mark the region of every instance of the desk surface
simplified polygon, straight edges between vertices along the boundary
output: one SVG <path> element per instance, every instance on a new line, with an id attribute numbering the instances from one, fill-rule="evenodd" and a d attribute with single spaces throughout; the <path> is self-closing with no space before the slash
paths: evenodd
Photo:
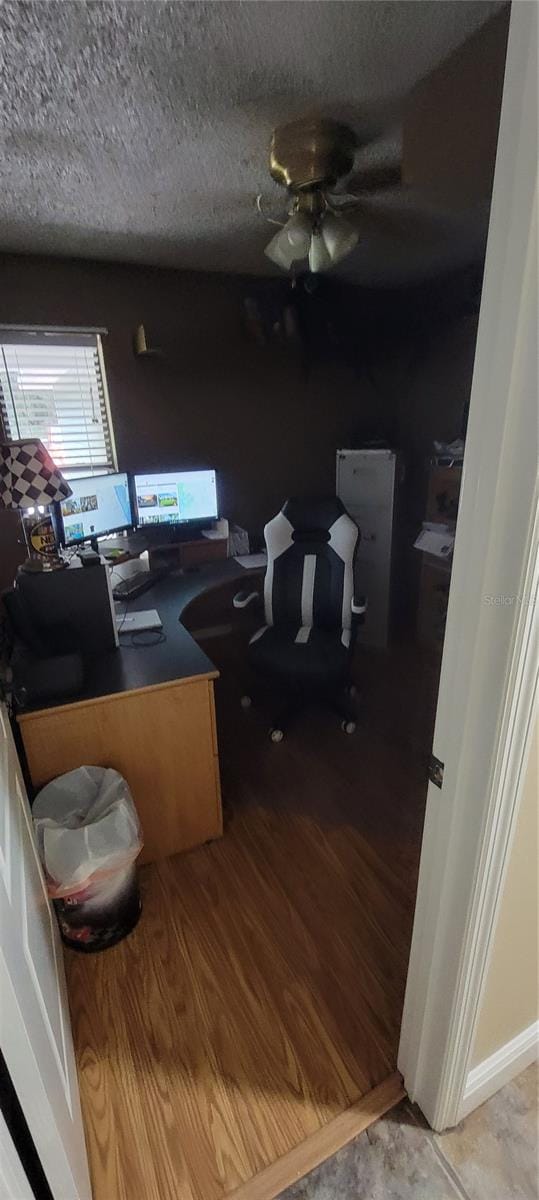
<path id="1" fill-rule="evenodd" d="M 149 645 L 139 645 L 144 635 L 151 641 L 151 632 L 135 637 L 135 644 L 130 644 L 129 636 L 124 636 L 118 649 L 99 656 L 86 664 L 86 679 L 84 688 L 75 696 L 35 705 L 21 711 L 19 715 L 59 707 L 64 703 L 72 704 L 194 677 L 216 678 L 219 673 L 214 665 L 181 622 L 182 615 L 191 602 L 209 590 L 237 580 L 239 589 L 255 576 L 260 576 L 261 570 L 245 570 L 231 558 L 221 562 L 201 567 L 197 570 L 169 575 L 129 603 L 128 612 L 157 609 L 163 624 L 164 641 Z"/>

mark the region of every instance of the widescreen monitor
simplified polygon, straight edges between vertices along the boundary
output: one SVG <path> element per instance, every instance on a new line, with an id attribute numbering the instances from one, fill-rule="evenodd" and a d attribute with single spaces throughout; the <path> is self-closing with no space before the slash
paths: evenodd
<path id="1" fill-rule="evenodd" d="M 73 494 L 60 504 L 63 545 L 69 546 L 122 530 L 133 526 L 133 514 L 127 473 L 119 472 L 110 474 L 71 479 L 69 483 Z"/>
<path id="2" fill-rule="evenodd" d="M 138 526 L 145 526 L 165 524 L 203 523 L 205 521 L 216 519 L 218 513 L 215 471 L 210 469 L 200 470 L 169 471 L 135 474 L 134 479 Z"/>

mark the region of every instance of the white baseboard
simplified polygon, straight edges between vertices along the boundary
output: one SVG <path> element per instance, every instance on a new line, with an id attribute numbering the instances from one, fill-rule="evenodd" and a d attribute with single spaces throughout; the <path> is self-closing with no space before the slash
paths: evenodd
<path id="1" fill-rule="evenodd" d="M 469 1072 L 462 1102 L 459 1120 L 461 1120 L 536 1060 L 538 1056 L 539 1030 L 539 1021 L 536 1021 Z"/>

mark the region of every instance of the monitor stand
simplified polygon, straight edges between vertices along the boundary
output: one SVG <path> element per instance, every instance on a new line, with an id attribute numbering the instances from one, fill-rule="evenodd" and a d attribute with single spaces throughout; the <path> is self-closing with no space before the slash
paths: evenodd
<path id="1" fill-rule="evenodd" d="M 91 549 L 97 553 L 106 555 L 108 548 L 120 548 L 128 557 L 131 553 L 133 557 L 138 556 L 142 550 L 147 548 L 146 538 L 141 537 L 137 538 L 136 532 L 129 527 L 118 531 L 113 535 L 102 535 L 100 540 L 98 535 L 94 535 L 89 538 L 89 542 Z M 112 543 L 108 541 L 109 536 L 113 538 Z"/>
<path id="2" fill-rule="evenodd" d="M 139 527 L 139 532 L 143 532 L 146 536 L 150 547 L 155 546 L 172 546 L 188 542 L 201 540 L 201 527 L 197 525 L 181 524 L 176 525 L 172 524 L 167 524 Z"/>

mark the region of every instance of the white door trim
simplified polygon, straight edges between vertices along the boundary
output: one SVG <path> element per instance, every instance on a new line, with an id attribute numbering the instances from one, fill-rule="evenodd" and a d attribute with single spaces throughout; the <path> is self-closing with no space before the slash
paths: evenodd
<path id="1" fill-rule="evenodd" d="M 433 751 L 446 764 L 442 791 L 429 784 L 415 920 L 398 1061 L 408 1093 L 420 1106 L 433 1128 L 441 1130 L 456 1123 L 461 1114 L 476 1023 L 511 842 L 537 686 L 537 658 L 534 640 L 533 604 L 537 591 L 537 388 L 536 340 L 537 320 L 536 267 L 537 131 L 537 6 L 517 1 L 512 7 L 502 110 L 463 477 Z"/>
<path id="2" fill-rule="evenodd" d="M 31 1187 L 8 1128 L 3 1114 L 0 1109 L 0 1197 L 4 1200 L 35 1200 L 35 1193 Z"/>
<path id="3" fill-rule="evenodd" d="M 535 1061 L 538 1053 L 539 1037 L 539 1020 L 535 1022 L 471 1070 L 467 1079 L 459 1119 L 462 1119 Z"/>
<path id="4" fill-rule="evenodd" d="M 0 702 L 0 1044 L 5 1063 L 54 1200 L 91 1200 L 91 1190 L 72 1038 L 60 935 L 51 907 L 35 841 L 31 815 L 7 711 Z"/>

